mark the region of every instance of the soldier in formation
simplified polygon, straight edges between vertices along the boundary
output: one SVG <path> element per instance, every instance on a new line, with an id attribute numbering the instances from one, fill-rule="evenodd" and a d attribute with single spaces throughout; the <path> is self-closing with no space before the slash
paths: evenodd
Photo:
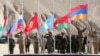
<path id="1" fill-rule="evenodd" d="M 25 47 L 26 53 L 29 53 L 30 48 L 29 50 L 30 46 L 30 38 L 29 40 L 28 35 L 25 39 Z"/>
<path id="2" fill-rule="evenodd" d="M 49 35 L 47 37 L 47 49 L 48 53 L 53 53 L 54 49 L 54 39 L 52 38 L 54 38 L 51 32 L 49 32 Z"/>
<path id="3" fill-rule="evenodd" d="M 21 31 L 14 36 L 18 38 L 17 44 L 18 43 L 19 44 L 19 48 L 20 54 L 23 54 L 24 52 L 24 41 L 23 37 L 24 39 L 23 32 Z"/>
<path id="4" fill-rule="evenodd" d="M 10 54 L 13 54 L 15 45 L 15 41 L 12 37 L 12 35 L 10 35 L 9 40 L 9 48 Z"/>

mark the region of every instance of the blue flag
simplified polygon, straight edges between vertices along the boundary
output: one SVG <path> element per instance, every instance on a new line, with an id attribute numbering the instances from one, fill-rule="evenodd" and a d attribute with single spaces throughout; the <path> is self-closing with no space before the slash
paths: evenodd
<path id="1" fill-rule="evenodd" d="M 39 32 L 43 32 L 49 29 L 52 29 L 53 27 L 54 20 L 54 16 L 49 16 L 47 20 L 45 21 L 44 25 L 39 28 Z"/>

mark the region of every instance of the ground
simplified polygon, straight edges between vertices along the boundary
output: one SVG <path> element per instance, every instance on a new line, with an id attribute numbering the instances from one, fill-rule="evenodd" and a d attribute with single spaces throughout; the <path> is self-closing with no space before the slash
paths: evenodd
<path id="1" fill-rule="evenodd" d="M 5 54 L 9 54 L 8 48 L 8 44 L 0 44 L 0 56 L 3 56 Z M 18 44 L 17 43 L 14 49 L 14 54 L 19 54 Z M 29 54 L 34 54 L 33 47 L 33 45 L 31 43 L 30 50 Z M 56 49 L 54 54 L 57 54 L 58 56 L 58 54 Z M 39 50 L 39 54 L 42 54 L 41 51 L 42 50 Z M 48 54 L 46 49 L 44 54 Z M 78 54 L 76 53 L 69 53 L 72 54 Z M 66 53 L 66 54 L 70 55 L 67 53 Z M 100 55 L 99 53 L 98 55 Z"/>

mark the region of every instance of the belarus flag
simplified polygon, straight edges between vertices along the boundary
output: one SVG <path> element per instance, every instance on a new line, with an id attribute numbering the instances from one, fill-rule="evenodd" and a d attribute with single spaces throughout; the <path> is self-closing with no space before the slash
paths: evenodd
<path id="1" fill-rule="evenodd" d="M 64 15 L 66 16 L 63 16 L 59 18 L 54 21 L 54 28 L 58 29 L 67 28 L 68 28 L 68 24 L 70 21 L 68 15 Z"/>

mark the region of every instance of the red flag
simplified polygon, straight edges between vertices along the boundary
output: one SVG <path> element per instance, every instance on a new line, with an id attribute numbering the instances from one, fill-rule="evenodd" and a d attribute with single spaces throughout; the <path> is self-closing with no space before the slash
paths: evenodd
<path id="1" fill-rule="evenodd" d="M 4 22 L 3 26 L 4 28 L 7 23 L 7 16 L 4 17 Z"/>
<path id="2" fill-rule="evenodd" d="M 62 17 L 55 20 L 54 23 L 54 28 L 58 27 L 57 26 L 57 24 L 61 24 L 68 23 L 69 22 L 69 18 L 68 15 L 66 15 Z"/>
<path id="3" fill-rule="evenodd" d="M 38 20 L 38 14 L 35 14 L 28 23 L 27 26 L 26 26 L 24 31 L 27 36 L 29 32 L 33 29 L 37 29 L 39 27 Z"/>

